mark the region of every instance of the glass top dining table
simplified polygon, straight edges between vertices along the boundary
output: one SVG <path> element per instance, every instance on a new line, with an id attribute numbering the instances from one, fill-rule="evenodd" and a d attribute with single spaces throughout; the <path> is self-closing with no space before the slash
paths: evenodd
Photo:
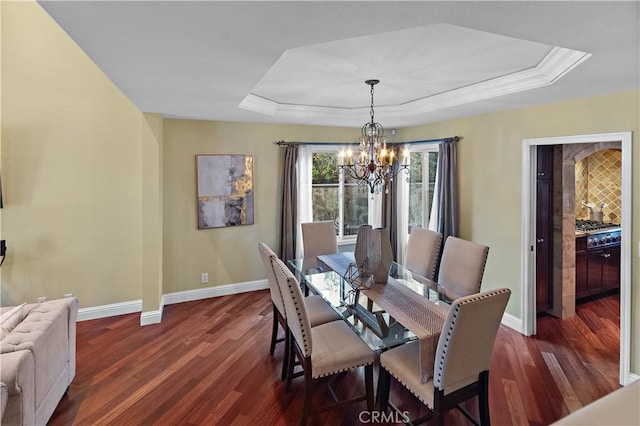
<path id="1" fill-rule="evenodd" d="M 367 288 L 361 285 L 354 284 L 354 280 L 350 279 L 349 267 L 355 265 L 353 253 L 346 252 L 310 258 L 289 260 L 288 262 L 304 289 L 321 296 L 350 326 L 373 351 L 380 352 L 416 339 L 416 335 L 387 312 L 380 308 L 368 294 Z M 425 304 L 436 306 L 441 297 L 442 290 L 436 282 L 412 272 L 400 264 L 393 262 L 389 269 L 388 280 L 401 288 L 404 294 Z"/>

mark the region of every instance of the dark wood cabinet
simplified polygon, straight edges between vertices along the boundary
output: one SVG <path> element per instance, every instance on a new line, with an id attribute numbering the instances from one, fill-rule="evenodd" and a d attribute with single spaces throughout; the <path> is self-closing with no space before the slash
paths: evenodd
<path id="1" fill-rule="evenodd" d="M 536 311 L 540 313 L 552 308 L 553 283 L 552 270 L 552 255 L 553 247 L 552 243 L 553 229 L 553 146 L 538 146 L 537 150 L 536 209 Z"/>
<path id="2" fill-rule="evenodd" d="M 576 255 L 575 268 L 576 276 L 575 280 L 576 284 L 576 296 L 588 293 L 588 262 L 586 248 L 586 244 L 587 236 L 576 237 Z"/>
<path id="3" fill-rule="evenodd" d="M 601 256 L 602 266 L 602 278 L 603 288 L 607 290 L 619 288 L 620 284 L 621 266 L 621 250 L 619 246 L 604 250 Z"/>
<path id="4" fill-rule="evenodd" d="M 596 295 L 600 293 L 619 288 L 620 280 L 620 245 L 586 250 L 586 237 L 576 238 L 576 298 L 581 298 Z"/>
<path id="5" fill-rule="evenodd" d="M 536 168 L 538 180 L 542 179 L 546 179 L 553 180 L 553 168 L 554 146 L 544 146 L 542 145 L 537 147 L 537 164 Z"/>

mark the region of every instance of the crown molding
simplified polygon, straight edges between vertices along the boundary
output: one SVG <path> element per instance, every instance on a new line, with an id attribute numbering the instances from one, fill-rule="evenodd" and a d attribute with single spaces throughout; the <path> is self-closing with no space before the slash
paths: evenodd
<path id="1" fill-rule="evenodd" d="M 553 47 L 550 51 L 535 67 L 526 69 L 466 86 L 411 101 L 398 105 L 376 107 L 376 112 L 385 117 L 385 121 L 406 120 L 431 112 L 546 86 L 553 84 L 581 63 L 589 58 L 592 54 L 560 47 Z M 324 125 L 355 125 L 361 121 L 366 108 L 347 108 L 301 105 L 281 103 L 250 93 L 239 104 L 240 108 L 266 115 L 304 122 L 312 122 Z"/>

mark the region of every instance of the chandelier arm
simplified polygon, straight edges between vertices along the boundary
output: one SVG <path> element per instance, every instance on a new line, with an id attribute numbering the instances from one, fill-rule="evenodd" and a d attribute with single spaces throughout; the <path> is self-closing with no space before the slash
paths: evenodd
<path id="1" fill-rule="evenodd" d="M 375 194 L 376 190 L 375 192 L 376 188 L 380 185 L 379 179 L 374 179 L 373 181 L 369 180 L 366 180 L 362 181 L 363 185 L 369 188 L 371 194 Z"/>
<path id="2" fill-rule="evenodd" d="M 406 174 L 410 174 L 410 172 L 409 165 L 403 164 L 404 165 L 400 165 L 396 168 L 390 168 L 388 172 L 388 176 L 392 178 L 397 176 L 399 173 L 404 171 Z"/>
<path id="3" fill-rule="evenodd" d="M 356 180 L 361 181 L 367 178 L 367 175 L 368 171 L 364 168 L 360 167 L 362 170 L 362 174 L 359 174 L 357 170 L 357 166 L 355 165 L 343 165 L 339 166 L 339 171 L 347 173 L 347 175 Z"/>

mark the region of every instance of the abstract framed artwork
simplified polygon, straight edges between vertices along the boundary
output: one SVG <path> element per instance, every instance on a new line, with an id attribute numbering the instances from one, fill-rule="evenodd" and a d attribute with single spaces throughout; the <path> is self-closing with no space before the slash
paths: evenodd
<path id="1" fill-rule="evenodd" d="M 253 155 L 196 155 L 198 218 L 198 228 L 201 229 L 254 224 L 253 161 Z"/>

